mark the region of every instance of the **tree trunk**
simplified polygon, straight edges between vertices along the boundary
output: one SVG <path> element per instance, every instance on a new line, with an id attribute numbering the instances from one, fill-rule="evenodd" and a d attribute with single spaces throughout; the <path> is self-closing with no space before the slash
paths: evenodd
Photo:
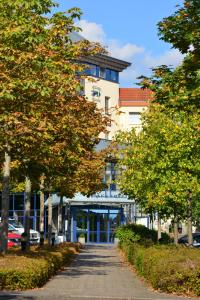
<path id="1" fill-rule="evenodd" d="M 42 176 L 40 184 L 40 232 L 44 232 L 44 179 Z"/>
<path id="2" fill-rule="evenodd" d="M 48 199 L 48 245 L 51 245 L 52 237 L 52 195 L 50 192 Z"/>
<path id="3" fill-rule="evenodd" d="M 63 235 L 63 196 L 60 196 L 60 202 L 58 208 L 58 229 L 59 233 L 62 233 Z"/>
<path id="4" fill-rule="evenodd" d="M 158 240 L 158 242 L 161 238 L 161 220 L 159 214 L 158 215 L 158 221 L 157 219 L 158 223 L 158 238 L 157 236 Z"/>
<path id="5" fill-rule="evenodd" d="M 188 223 L 188 242 L 189 246 L 192 246 L 193 244 L 192 227 L 192 194 L 193 193 L 189 192 L 188 203 L 188 221 L 187 219 Z"/>
<path id="6" fill-rule="evenodd" d="M 26 175 L 25 182 L 25 231 L 27 238 L 26 250 L 28 250 L 30 245 L 29 246 L 30 240 L 30 212 L 31 194 L 31 181 L 29 177 L 27 176 Z"/>
<path id="7" fill-rule="evenodd" d="M 178 223 L 177 218 L 178 217 L 174 216 L 174 244 L 176 244 L 177 246 L 178 242 Z"/>
<path id="8" fill-rule="evenodd" d="M 3 183 L 2 194 L 2 209 L 0 227 L 0 252 L 3 254 L 5 254 L 7 249 L 7 245 L 8 227 L 9 207 L 9 191 L 10 171 L 10 166 L 11 158 L 8 150 L 5 153 L 5 159 L 3 169 L 3 178 L 2 185 Z"/>

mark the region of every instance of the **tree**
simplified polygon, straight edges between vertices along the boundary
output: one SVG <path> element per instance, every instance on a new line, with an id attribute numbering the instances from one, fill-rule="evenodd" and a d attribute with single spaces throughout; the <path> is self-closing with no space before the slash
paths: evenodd
<path id="1" fill-rule="evenodd" d="M 199 207 L 199 177 L 200 173 L 199 162 L 199 128 L 200 78 L 200 54 L 199 50 L 200 38 L 199 34 L 200 20 L 200 12 L 199 1 L 195 0 L 185 0 L 183 7 L 178 9 L 173 15 L 163 19 L 158 25 L 159 35 L 163 40 L 171 43 L 173 47 L 178 49 L 181 53 L 185 54 L 181 66 L 174 69 L 167 66 L 160 66 L 154 69 L 152 76 L 148 78 L 143 76 L 140 77 L 141 81 L 140 85 L 144 88 L 151 89 L 154 93 L 154 99 L 149 112 L 144 118 L 143 131 L 137 136 L 133 133 L 127 134 L 124 139 L 131 143 L 130 148 L 122 160 L 126 167 L 122 180 L 122 187 L 128 195 L 137 197 L 149 209 L 150 204 L 164 215 L 174 214 L 175 224 L 180 219 L 188 218 L 188 224 L 189 244 L 192 244 L 192 222 L 194 222 L 192 215 L 193 209 Z"/>
<path id="2" fill-rule="evenodd" d="M 190 116 L 189 120 L 186 119 L 182 120 L 179 114 L 173 115 L 173 119 L 161 106 L 152 105 L 147 113 L 143 117 L 143 129 L 137 136 L 134 131 L 123 133 L 118 136 L 118 142 L 126 147 L 121 147 L 119 163 L 120 168 L 125 167 L 119 181 L 123 193 L 127 194 L 131 199 L 135 199 L 145 209 L 147 213 L 157 212 L 161 218 L 166 219 L 173 216 L 174 224 L 181 220 L 185 220 L 190 217 L 189 211 L 190 207 L 188 201 L 192 193 L 194 207 L 197 203 L 200 192 L 199 175 L 199 151 L 198 132 L 197 128 L 199 125 L 198 114 Z M 175 234 L 175 242 L 177 242 L 177 231 Z"/>
<path id="3" fill-rule="evenodd" d="M 77 62 L 82 56 L 93 55 L 101 50 L 98 44 L 92 44 L 87 41 L 74 44 L 70 41 L 69 33 L 78 30 L 74 25 L 74 19 L 81 16 L 80 10 L 74 8 L 65 13 L 57 13 L 47 18 L 46 14 L 51 12 L 51 8 L 55 6 L 54 2 L 49 0 L 18 1 L 10 0 L 5 3 L 1 0 L 0 5 L 0 63 L 1 77 L 0 136 L 1 150 L 5 157 L 3 181 L 2 208 L 3 212 L 2 216 L 0 246 L 2 252 L 6 251 L 7 217 L 9 197 L 9 183 L 10 161 L 19 160 L 24 166 L 26 181 L 30 185 L 30 170 L 29 165 L 36 161 L 41 168 L 41 175 L 53 156 L 57 153 L 62 156 L 69 169 L 77 166 L 87 149 L 91 149 L 96 143 L 99 132 L 104 129 L 105 123 L 95 105 L 89 102 L 79 93 L 82 88 L 80 75 L 84 67 Z"/>
<path id="4" fill-rule="evenodd" d="M 198 153 L 199 149 L 199 140 L 198 136 L 199 128 L 198 118 L 200 106 L 200 52 L 199 48 L 200 40 L 199 34 L 200 18 L 200 12 L 199 1 L 193 0 L 185 0 L 183 7 L 181 7 L 172 15 L 164 19 L 160 22 L 158 24 L 159 35 L 163 40 L 171 43 L 173 47 L 178 49 L 181 53 L 185 54 L 182 65 L 173 70 L 165 66 L 162 66 L 155 69 L 151 78 L 143 78 L 142 85 L 155 91 L 155 103 L 163 104 L 164 110 L 168 110 L 168 114 L 172 117 L 174 113 L 178 113 L 180 115 L 179 122 L 184 128 L 184 124 L 188 124 L 187 129 L 191 128 L 190 123 L 195 124 L 195 147 L 192 149 Z M 196 221 L 192 217 L 192 208 L 193 196 L 188 184 L 188 193 L 187 191 L 189 212 L 188 224 L 190 224 L 188 231 L 189 235 L 189 243 L 192 244 L 192 231 L 191 220 Z M 194 163 L 194 167 L 191 171 L 191 168 L 189 161 L 185 165 L 185 172 L 187 169 L 186 183 L 191 176 L 196 176 L 198 182 L 199 178 L 199 165 L 198 163 L 199 157 L 197 154 Z M 191 140 L 189 146 L 193 147 L 193 141 Z M 197 202 L 196 201 L 194 207 L 198 207 Z"/>

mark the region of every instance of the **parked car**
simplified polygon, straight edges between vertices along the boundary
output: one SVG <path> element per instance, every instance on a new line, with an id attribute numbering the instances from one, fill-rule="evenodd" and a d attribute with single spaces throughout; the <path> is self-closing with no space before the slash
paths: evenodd
<path id="1" fill-rule="evenodd" d="M 193 246 L 198 248 L 199 247 L 200 249 L 200 232 L 196 232 L 192 234 L 193 236 Z M 178 239 L 178 243 L 180 244 L 184 244 L 187 245 L 188 243 L 188 235 L 185 235 L 183 236 Z"/>
<path id="2" fill-rule="evenodd" d="M 21 235 L 10 232 L 8 232 L 8 248 L 15 246 L 19 246 L 21 241 Z"/>
<path id="3" fill-rule="evenodd" d="M 9 218 L 8 223 L 9 221 L 9 231 L 14 233 L 19 234 L 21 235 L 24 231 L 24 229 L 23 225 L 19 222 L 18 223 L 15 219 Z M 39 232 L 32 229 L 30 229 L 30 244 L 34 245 L 35 244 L 39 244 L 40 240 L 40 236 Z"/>

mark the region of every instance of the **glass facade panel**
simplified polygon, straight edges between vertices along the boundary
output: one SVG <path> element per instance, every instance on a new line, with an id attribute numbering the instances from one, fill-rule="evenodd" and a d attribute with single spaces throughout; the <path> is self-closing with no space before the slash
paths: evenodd
<path id="1" fill-rule="evenodd" d="M 87 228 L 87 212 L 81 211 L 80 210 L 77 214 L 77 230 L 86 230 Z"/>
<path id="2" fill-rule="evenodd" d="M 99 76 L 100 77 L 105 79 L 107 76 L 107 70 L 104 68 L 100 67 L 100 71 Z"/>
<path id="3" fill-rule="evenodd" d="M 100 214 L 99 217 L 100 227 L 100 231 L 107 231 L 108 229 L 108 214 Z"/>
<path id="4" fill-rule="evenodd" d="M 114 243 L 115 233 L 116 232 L 111 230 L 109 236 L 109 241 L 108 242 L 110 243 Z"/>
<path id="5" fill-rule="evenodd" d="M 76 231 L 75 236 L 78 238 L 80 235 L 85 234 L 85 238 L 86 242 L 93 243 L 113 243 L 115 235 L 116 229 L 121 223 L 121 208 L 109 209 L 100 209 L 96 208 L 83 210 L 75 208 L 74 220 L 76 221 Z"/>
<path id="6" fill-rule="evenodd" d="M 120 226 L 120 218 L 121 220 L 120 215 L 120 213 L 116 214 L 110 214 L 109 218 L 110 224 L 110 230 L 116 230 L 117 227 Z"/>
<path id="7" fill-rule="evenodd" d="M 93 243 L 97 243 L 97 232 L 90 232 L 89 237 L 89 242 Z"/>
<path id="8" fill-rule="evenodd" d="M 109 242 L 108 239 L 108 232 L 100 232 L 100 243 L 105 243 Z"/>
<path id="9" fill-rule="evenodd" d="M 14 197 L 14 210 L 23 210 L 24 206 L 24 195 L 17 195 L 17 193 Z"/>
<path id="10" fill-rule="evenodd" d="M 110 75 L 110 80 L 117 82 L 118 82 L 118 72 L 114 71 L 115 70 L 111 70 Z"/>
<path id="11" fill-rule="evenodd" d="M 96 66 L 98 65 L 88 64 L 88 66 L 85 70 L 85 74 L 90 75 L 88 76 L 93 76 L 105 79 L 105 80 L 112 81 L 118 83 L 119 81 L 119 72 L 108 68 L 102 67 Z"/>
<path id="12" fill-rule="evenodd" d="M 90 211 L 89 218 L 89 230 L 92 231 L 97 231 L 97 214 L 91 213 Z"/>
<path id="13" fill-rule="evenodd" d="M 99 75 L 98 72 L 99 74 L 98 70 L 98 66 L 92 64 L 88 64 L 88 68 L 85 69 L 85 73 L 90 76 L 95 76 L 95 77 Z"/>

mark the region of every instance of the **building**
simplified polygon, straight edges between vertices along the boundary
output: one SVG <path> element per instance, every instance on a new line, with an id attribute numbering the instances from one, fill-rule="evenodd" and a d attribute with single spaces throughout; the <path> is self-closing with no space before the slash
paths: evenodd
<path id="1" fill-rule="evenodd" d="M 148 108 L 149 102 L 152 98 L 152 91 L 147 89 L 135 88 L 120 88 L 119 93 L 119 105 L 121 113 L 120 116 L 119 125 L 119 129 L 125 131 L 129 130 L 134 127 L 137 131 L 141 129 L 141 114 Z"/>
<path id="2" fill-rule="evenodd" d="M 111 120 L 109 125 L 107 129 L 108 133 L 104 135 L 100 135 L 100 138 L 108 140 L 111 140 L 119 129 L 119 81 L 120 73 L 130 65 L 130 63 L 120 60 L 111 57 L 106 55 L 99 55 L 87 59 L 87 60 L 83 62 L 89 66 L 86 70 L 86 74 L 89 76 L 84 81 L 83 85 L 84 89 L 84 93 L 88 101 L 94 101 L 97 105 L 98 108 L 102 110 L 104 114 L 109 116 Z"/>
<path id="3" fill-rule="evenodd" d="M 73 199 L 62 198 L 65 208 L 64 219 L 62 225 L 67 233 L 68 240 L 73 241 L 77 241 L 80 236 L 85 238 L 86 243 L 110 243 L 114 242 L 115 230 L 119 225 L 133 221 L 149 226 L 149 218 L 141 212 L 136 211 L 136 206 L 134 201 L 121 194 L 115 183 L 115 179 L 117 176 L 115 168 L 116 160 L 108 161 L 104 176 L 104 182 L 107 183 L 108 189 L 95 194 L 88 198 L 80 194 L 75 195 Z M 136 88 L 120 88 L 119 83 L 120 73 L 130 65 L 130 63 L 105 55 L 93 56 L 82 61 L 89 67 L 85 69 L 88 76 L 83 83 L 83 91 L 88 101 L 94 101 L 104 114 L 110 116 L 111 120 L 110 126 L 107 128 L 108 132 L 104 137 L 103 133 L 100 137 L 102 139 L 97 147 L 97 151 L 107 146 L 119 130 L 129 130 L 135 126 L 137 130 L 141 129 L 141 122 L 140 117 L 142 112 L 147 109 L 150 100 L 152 95 L 150 90 L 143 90 Z M 59 209 L 55 208 L 59 206 L 60 200 L 58 196 L 53 195 L 54 215 L 53 219 L 55 228 L 59 228 L 59 223 L 60 217 L 58 213 Z"/>

